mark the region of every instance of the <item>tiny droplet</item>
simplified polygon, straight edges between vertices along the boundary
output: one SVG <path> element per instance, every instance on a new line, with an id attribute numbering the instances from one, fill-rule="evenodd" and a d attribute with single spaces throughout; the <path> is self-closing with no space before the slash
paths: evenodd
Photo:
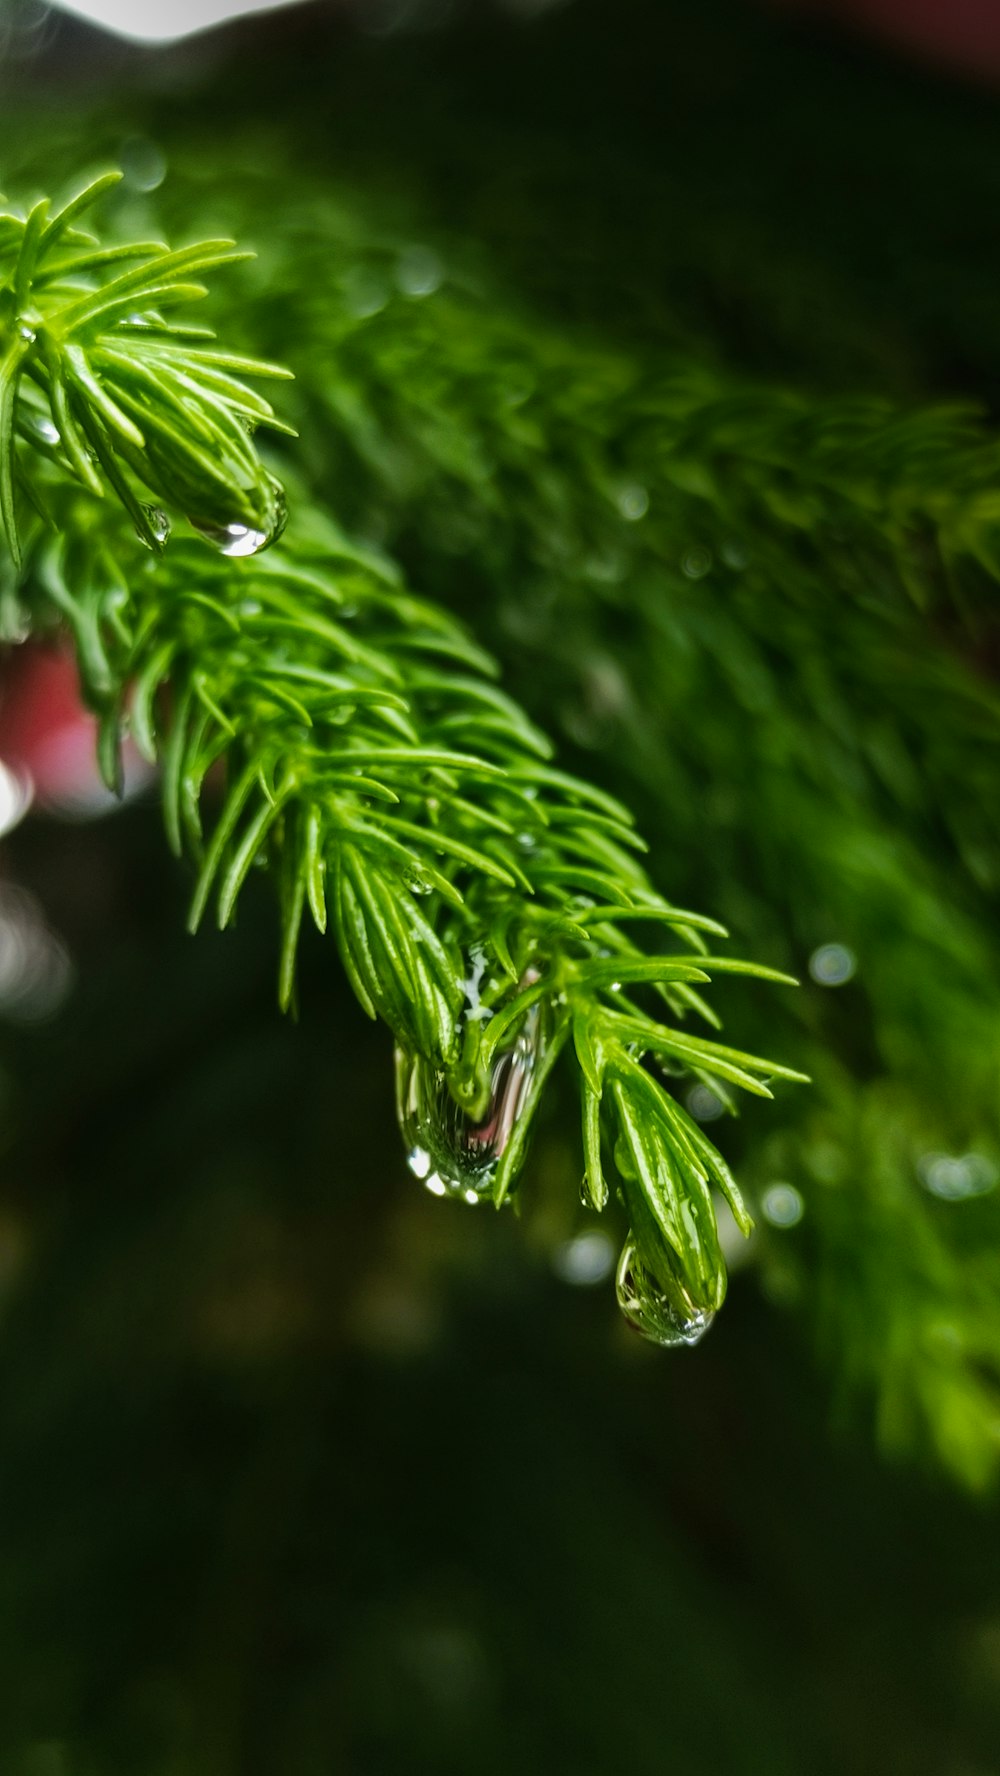
<path id="1" fill-rule="evenodd" d="M 413 298 L 423 298 L 434 294 L 440 287 L 443 276 L 443 268 L 440 258 L 432 249 L 421 245 L 414 245 L 404 250 L 399 257 L 396 269 L 396 283 L 402 293 Z"/>
<path id="2" fill-rule="evenodd" d="M 682 570 L 686 577 L 693 580 L 701 579 L 710 571 L 712 564 L 712 556 L 709 550 L 702 547 L 695 547 L 688 551 L 682 559 Z"/>
<path id="3" fill-rule="evenodd" d="M 918 1173 L 925 1188 L 942 1201 L 955 1202 L 986 1194 L 993 1190 L 997 1181 L 997 1166 L 984 1155 L 973 1153 L 957 1156 L 940 1153 L 927 1153 L 918 1162 Z"/>
<path id="4" fill-rule="evenodd" d="M 714 1121 L 724 1115 L 726 1106 L 716 1092 L 706 1085 L 699 1083 L 691 1087 L 687 1094 L 686 1101 L 689 1112 L 696 1120 L 703 1123 Z"/>
<path id="5" fill-rule="evenodd" d="M 621 516 L 628 522 L 638 522 L 648 513 L 650 502 L 649 493 L 645 487 L 637 483 L 624 485 L 618 492 L 616 503 Z"/>
<path id="6" fill-rule="evenodd" d="M 781 1182 L 772 1185 L 765 1191 L 761 1203 L 762 1212 L 766 1220 L 776 1228 L 787 1229 L 797 1225 L 802 1219 L 804 1212 L 804 1203 L 801 1195 L 792 1185 Z"/>
<path id="7" fill-rule="evenodd" d="M 838 943 L 829 943 L 816 948 L 809 960 L 809 972 L 814 981 L 829 988 L 847 983 L 856 972 L 857 960 L 850 948 Z"/>
<path id="8" fill-rule="evenodd" d="M 153 544 L 161 548 L 169 538 L 171 528 L 169 518 L 161 508 L 147 504 L 142 507 L 150 535 L 147 536 L 137 531 L 140 540 L 149 547 L 149 536 L 153 539 Z"/>
<path id="9" fill-rule="evenodd" d="M 615 1262 L 614 1246 L 609 1234 L 593 1228 L 557 1245 L 552 1256 L 552 1267 L 557 1277 L 565 1283 L 580 1287 L 592 1286 L 603 1281 L 613 1270 Z"/>

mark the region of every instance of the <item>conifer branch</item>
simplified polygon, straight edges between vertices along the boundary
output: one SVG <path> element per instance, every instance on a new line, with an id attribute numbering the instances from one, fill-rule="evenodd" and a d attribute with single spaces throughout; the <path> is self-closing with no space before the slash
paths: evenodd
<path id="1" fill-rule="evenodd" d="M 399 1045 L 400 1112 L 413 1169 L 437 1189 L 502 1203 L 513 1190 L 548 1071 L 570 1039 L 580 1068 L 588 1192 L 596 1207 L 609 1199 L 609 1170 L 633 1223 L 618 1286 L 625 1313 L 660 1343 L 693 1342 L 722 1301 L 726 1286 L 711 1190 L 725 1196 L 745 1233 L 751 1224 L 726 1163 L 644 1060 L 663 1070 L 767 1095 L 766 1078 L 803 1076 L 685 1033 L 690 1014 L 718 1022 L 698 988 L 727 970 L 783 980 L 774 970 L 709 955 L 705 931 L 725 935 L 714 922 L 673 907 L 648 882 L 630 815 L 613 798 L 551 766 L 549 742 L 495 683 L 494 665 L 449 615 L 410 594 L 393 567 L 350 543 L 324 516 L 307 510 L 280 547 L 262 553 L 282 525 L 282 491 L 258 456 L 247 426 L 281 423 L 240 378 L 280 371 L 192 344 L 192 330 L 163 322 L 163 311 L 203 293 L 190 276 L 234 257 L 230 245 L 106 247 L 75 229 L 76 216 L 110 184 L 106 177 L 51 216 L 47 204 L 0 219 L 3 522 L 13 557 L 24 553 L 24 604 L 35 625 L 54 612 L 72 630 L 86 698 L 99 715 L 101 769 L 115 787 L 124 732 L 162 769 L 167 835 L 197 860 L 192 926 L 213 907 L 220 927 L 230 923 L 252 867 L 263 862 L 276 879 L 281 915 L 280 1000 L 290 1004 L 302 918 L 331 929 L 362 1008 L 388 1023 Z M 164 549 L 172 517 L 212 538 L 177 537 Z M 631 934 L 653 927 L 666 938 L 650 952 Z M 162 498 L 167 514 L 149 514 L 143 490 Z M 216 812 L 210 786 L 221 771 L 225 789 Z M 109 488 L 132 523 L 113 518 Z"/>

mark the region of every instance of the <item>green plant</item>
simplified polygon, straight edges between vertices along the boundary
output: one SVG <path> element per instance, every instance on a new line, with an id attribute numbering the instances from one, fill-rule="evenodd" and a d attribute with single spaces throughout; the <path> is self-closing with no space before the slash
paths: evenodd
<path id="1" fill-rule="evenodd" d="M 194 275 L 238 257 L 226 240 L 171 251 L 155 242 L 103 246 L 78 220 L 116 178 L 106 174 L 53 213 L 46 201 L 0 217 L 0 511 L 19 584 L 7 588 L 8 620 L 38 628 L 56 616 L 72 631 L 86 699 L 99 715 L 101 769 L 115 787 L 124 731 L 161 767 L 168 838 L 198 860 L 192 924 L 214 903 L 220 925 L 228 924 L 253 864 L 265 863 L 277 881 L 282 923 L 280 1001 L 292 1002 L 299 930 L 306 908 L 321 931 L 331 924 L 347 974 L 365 1011 L 386 1021 L 396 1037 L 400 1116 L 412 1168 L 433 1189 L 502 1204 L 514 1189 L 546 1078 L 571 1037 L 582 1091 L 586 1195 L 595 1210 L 606 1205 L 609 1152 L 632 1227 L 619 1268 L 619 1299 L 629 1319 L 658 1343 L 695 1342 L 724 1298 L 725 1276 L 712 1192 L 720 1191 L 745 1234 L 752 1225 L 726 1162 L 657 1075 L 701 1079 L 729 1104 L 729 1085 L 767 1097 L 766 1079 L 804 1076 L 682 1029 L 690 1013 L 718 1023 L 698 989 L 719 972 L 788 980 L 774 969 L 710 955 L 705 934 L 726 935 L 716 922 L 671 906 L 648 882 L 630 815 L 610 796 L 552 767 L 549 742 L 495 683 L 493 663 L 444 610 L 412 596 L 391 564 L 350 542 L 304 497 L 283 541 L 284 493 L 252 441 L 257 425 L 287 430 L 243 379 L 282 371 L 218 351 L 205 331 L 176 323 L 171 311 L 205 292 Z M 648 952 L 630 933 L 652 927 L 680 947 Z M 202 822 L 220 766 L 225 786 L 206 833 Z"/>

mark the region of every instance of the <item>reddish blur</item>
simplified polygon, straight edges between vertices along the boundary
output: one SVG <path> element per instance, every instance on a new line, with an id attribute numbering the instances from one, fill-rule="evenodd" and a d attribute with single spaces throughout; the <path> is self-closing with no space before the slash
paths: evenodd
<path id="1" fill-rule="evenodd" d="M 76 818 L 90 818 L 110 811 L 119 804 L 102 782 L 96 764 L 97 722 L 82 705 L 73 654 L 68 642 L 28 643 L 7 650 L 0 659 L 0 764 L 29 785 L 37 804 L 49 811 Z M 126 793 L 134 793 L 149 779 L 150 771 L 127 740 L 123 751 Z"/>
<path id="2" fill-rule="evenodd" d="M 771 0 L 772 4 L 791 11 L 838 18 L 918 55 L 987 83 L 1000 81 L 1000 3 L 996 0 Z"/>

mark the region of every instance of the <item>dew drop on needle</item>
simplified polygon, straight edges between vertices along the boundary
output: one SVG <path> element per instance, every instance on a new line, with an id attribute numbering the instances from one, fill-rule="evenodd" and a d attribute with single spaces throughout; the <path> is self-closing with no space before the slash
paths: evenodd
<path id="1" fill-rule="evenodd" d="M 545 1047 L 544 1021 L 540 1005 L 530 1006 L 510 1044 L 493 1060 L 487 1106 L 481 1117 L 473 1117 L 459 1104 L 450 1088 L 447 1073 L 425 1057 L 396 1049 L 397 1113 L 410 1168 L 434 1194 L 455 1196 L 471 1202 L 490 1194 L 501 1161 L 526 1105 L 531 1083 Z"/>
<path id="2" fill-rule="evenodd" d="M 714 1311 L 691 1308 L 686 1312 L 680 1311 L 649 1272 L 637 1252 L 633 1239 L 629 1237 L 622 1250 L 616 1277 L 616 1290 L 619 1307 L 627 1321 L 647 1340 L 663 1347 L 694 1346 L 704 1336 L 715 1318 Z"/>

